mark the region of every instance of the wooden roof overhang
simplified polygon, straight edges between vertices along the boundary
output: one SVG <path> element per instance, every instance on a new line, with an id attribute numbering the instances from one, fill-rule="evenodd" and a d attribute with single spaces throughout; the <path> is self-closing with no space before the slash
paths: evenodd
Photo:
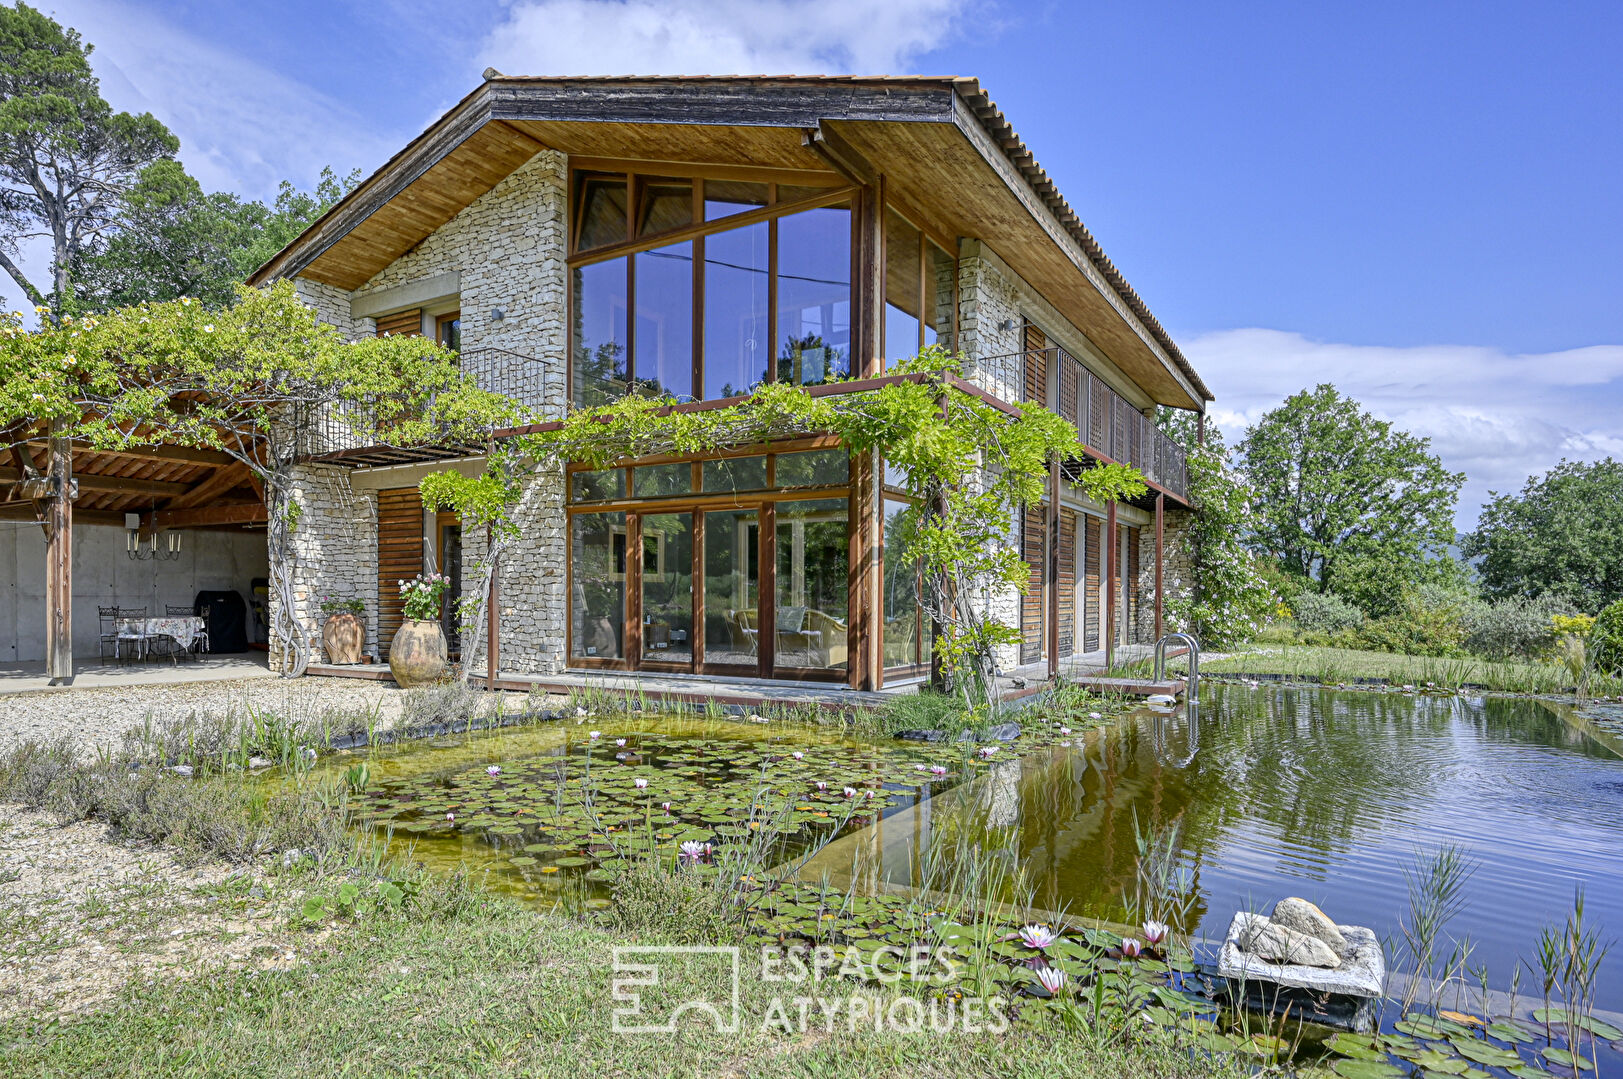
<path id="1" fill-rule="evenodd" d="M 717 163 L 778 171 L 828 174 L 838 161 L 884 177 L 927 228 L 944 236 L 976 237 L 989 245 L 1156 402 L 1200 410 L 1212 395 L 1177 346 L 1123 278 L 974 79 L 935 77 L 823 77 L 521 78 L 488 72 L 487 80 L 249 278 L 253 285 L 296 275 L 349 291 L 361 286 L 541 150 L 549 147 L 577 158 L 628 159 L 650 163 Z"/>
<path id="2" fill-rule="evenodd" d="M 266 515 L 264 498 L 248 468 L 224 452 L 175 446 L 135 446 L 106 451 L 76 443 L 72 450 L 72 469 L 79 493 L 73 504 L 74 519 L 79 523 L 124 526 L 126 513 L 141 513 L 143 529 L 209 528 L 234 531 L 263 527 Z M 47 472 L 48 444 L 42 436 L 10 446 L 0 457 L 0 520 L 34 520 L 39 518 L 39 506 L 27 496 L 25 478 Z"/>

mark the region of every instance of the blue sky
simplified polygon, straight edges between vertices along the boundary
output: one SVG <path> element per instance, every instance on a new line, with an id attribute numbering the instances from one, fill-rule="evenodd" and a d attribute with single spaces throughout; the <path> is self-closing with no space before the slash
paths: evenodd
<path id="1" fill-rule="evenodd" d="M 1018 3 L 1002 0 L 511 0 L 505 3 L 240 3 L 69 0 L 46 7 L 93 42 L 105 93 L 119 107 L 152 110 L 183 138 L 182 158 L 206 185 L 266 198 L 283 177 L 308 185 L 323 164 L 370 171 L 478 82 L 486 65 L 523 74 L 810 72 L 976 74 L 1217 394 L 1213 417 L 1233 435 L 1291 391 L 1330 380 L 1384 416 L 1431 438 L 1448 465 L 1469 475 L 1458 520 L 1468 528 L 1487 489 L 1509 490 L 1562 457 L 1623 456 L 1623 19 L 1621 3 Z"/>

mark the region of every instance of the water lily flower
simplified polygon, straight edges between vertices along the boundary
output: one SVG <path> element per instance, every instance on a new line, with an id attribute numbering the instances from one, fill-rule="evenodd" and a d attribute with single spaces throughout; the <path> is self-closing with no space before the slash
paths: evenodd
<path id="1" fill-rule="evenodd" d="M 983 747 L 978 752 L 983 759 L 990 759 L 997 751 L 999 747 L 991 746 Z"/>
<path id="2" fill-rule="evenodd" d="M 863 792 L 864 798 L 871 800 L 874 796 L 874 792 L 870 789 Z"/>
<path id="3" fill-rule="evenodd" d="M 1044 925 L 1030 924 L 1021 928 L 1018 932 L 1018 936 L 1022 943 L 1032 949 L 1041 951 L 1054 944 L 1059 936 L 1049 927 Z"/>
<path id="4" fill-rule="evenodd" d="M 1134 938 L 1125 938 L 1122 943 L 1121 948 L 1122 954 L 1128 958 L 1136 958 L 1140 956 L 1143 950 L 1143 946 L 1141 942 Z"/>
<path id="5" fill-rule="evenodd" d="M 794 751 L 790 754 L 793 759 L 798 761 L 804 759 L 804 753 L 800 751 Z"/>
<path id="6" fill-rule="evenodd" d="M 1166 939 L 1169 929 L 1166 924 L 1156 921 L 1147 921 L 1142 927 L 1142 933 L 1146 943 L 1152 947 L 1156 946 Z"/>
<path id="7" fill-rule="evenodd" d="M 498 765 L 492 765 L 487 767 L 486 771 L 489 776 L 494 777 L 501 774 L 502 770 Z"/>
<path id="8" fill-rule="evenodd" d="M 670 812 L 672 803 L 668 801 L 661 803 L 662 810 L 668 813 Z"/>
<path id="9" fill-rule="evenodd" d="M 646 778 L 638 777 L 634 779 L 634 786 L 638 789 L 646 789 L 648 785 L 648 781 Z"/>
<path id="10" fill-rule="evenodd" d="M 1059 733 L 1063 735 L 1070 735 L 1072 732 L 1071 728 L 1065 726 L 1059 727 Z"/>
<path id="11" fill-rule="evenodd" d="M 1041 965 L 1036 968 L 1034 973 L 1038 982 L 1046 992 L 1052 995 L 1056 995 L 1065 987 L 1068 978 L 1064 971 L 1045 965 Z"/>
<path id="12" fill-rule="evenodd" d="M 921 772 L 926 770 L 926 766 L 922 764 L 915 764 L 914 767 L 916 771 L 921 771 Z"/>
<path id="13" fill-rule="evenodd" d="M 822 792 L 828 790 L 828 783 L 825 781 L 817 781 L 815 785 L 818 791 Z"/>
<path id="14" fill-rule="evenodd" d="M 690 840 L 682 842 L 678 856 L 687 861 L 696 862 L 709 855 L 712 848 L 708 842 Z"/>
<path id="15" fill-rule="evenodd" d="M 1095 711 L 1089 713 L 1089 718 L 1097 720 L 1104 718 L 1101 713 Z"/>
<path id="16" fill-rule="evenodd" d="M 625 747 L 627 740 L 624 738 L 620 738 L 615 741 L 615 745 L 618 747 Z"/>
<path id="17" fill-rule="evenodd" d="M 848 786 L 843 788 L 843 793 L 844 797 L 849 798 L 855 797 L 858 792 L 853 788 Z"/>
<path id="18" fill-rule="evenodd" d="M 455 818 L 454 812 L 446 812 L 446 820 L 454 822 Z"/>
<path id="19" fill-rule="evenodd" d="M 599 739 L 601 735 L 601 732 L 597 730 L 593 730 L 589 732 L 590 739 L 595 740 Z"/>
<path id="20" fill-rule="evenodd" d="M 945 766 L 939 765 L 934 765 L 929 768 L 929 772 L 935 776 L 943 776 L 947 774 L 948 770 Z"/>

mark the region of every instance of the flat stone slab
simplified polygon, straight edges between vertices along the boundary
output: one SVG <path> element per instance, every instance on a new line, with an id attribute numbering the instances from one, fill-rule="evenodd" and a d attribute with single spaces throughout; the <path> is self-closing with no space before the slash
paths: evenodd
<path id="1" fill-rule="evenodd" d="M 1288 987 L 1361 998 L 1379 997 L 1384 992 L 1385 972 L 1384 953 L 1373 929 L 1356 926 L 1337 926 L 1348 946 L 1348 953 L 1338 968 L 1321 968 L 1302 965 L 1273 963 L 1240 950 L 1238 942 L 1254 922 L 1267 923 L 1267 916 L 1239 911 L 1231 923 L 1219 956 L 1218 971 L 1221 976 L 1237 981 L 1270 982 Z"/>

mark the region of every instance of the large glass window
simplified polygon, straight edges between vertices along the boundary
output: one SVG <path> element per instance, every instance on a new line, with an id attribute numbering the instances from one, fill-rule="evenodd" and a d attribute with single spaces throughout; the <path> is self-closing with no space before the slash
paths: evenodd
<path id="1" fill-rule="evenodd" d="M 908 222 L 893 209 L 886 209 L 884 230 L 886 274 L 885 295 L 885 340 L 884 345 L 887 369 L 900 360 L 911 358 L 919 351 L 921 324 L 921 255 L 924 241 L 922 232 Z"/>
<path id="2" fill-rule="evenodd" d="M 705 632 L 704 664 L 755 668 L 758 662 L 759 558 L 758 510 L 705 511 L 703 549 Z"/>
<path id="3" fill-rule="evenodd" d="M 703 397 L 710 400 L 746 394 L 768 377 L 769 335 L 769 223 L 762 222 L 704 237 L 704 332 Z"/>
<path id="4" fill-rule="evenodd" d="M 575 333 L 574 402 L 577 407 L 592 407 L 616 400 L 625 395 L 629 382 L 627 339 L 627 314 L 629 306 L 626 258 L 577 267 L 573 272 Z"/>
<path id="5" fill-rule="evenodd" d="M 837 448 L 776 455 L 775 472 L 775 485 L 779 487 L 824 486 L 844 486 L 849 480 L 849 454 L 844 448 Z"/>
<path id="6" fill-rule="evenodd" d="M 776 506 L 775 663 L 777 667 L 826 669 L 847 667 L 847 616 L 849 549 L 847 499 L 819 500 L 779 502 Z"/>
<path id="7" fill-rule="evenodd" d="M 703 462 L 702 483 L 705 492 L 749 491 L 764 490 L 767 486 L 767 460 L 765 456 L 729 458 Z"/>
<path id="8" fill-rule="evenodd" d="M 662 663 L 691 664 L 693 627 L 692 578 L 692 513 L 644 514 L 640 519 L 644 552 L 641 576 L 642 596 L 642 651 L 644 660 Z"/>
<path id="9" fill-rule="evenodd" d="M 693 285 L 692 242 L 684 242 L 637 254 L 632 376 L 639 392 L 654 395 L 667 394 L 679 398 L 692 396 L 693 341 Z"/>
<path id="10" fill-rule="evenodd" d="M 850 212 L 844 206 L 816 208 L 778 219 L 778 234 L 776 363 L 778 380 L 809 386 L 851 373 L 851 343 Z"/>
<path id="11" fill-rule="evenodd" d="M 571 657 L 591 659 L 617 659 L 623 657 L 626 573 L 626 514 L 616 513 L 578 513 L 571 518 Z"/>
<path id="12" fill-rule="evenodd" d="M 919 569 L 916 563 L 903 561 L 901 553 L 917 520 L 906 501 L 887 499 L 884 504 L 883 647 L 885 669 L 909 668 L 929 662 L 931 638 L 928 622 L 920 606 L 920 586 Z"/>
<path id="13" fill-rule="evenodd" d="M 726 180 L 705 180 L 703 191 L 705 220 L 710 221 L 764 207 L 769 204 L 769 189 L 766 183 Z"/>
<path id="14" fill-rule="evenodd" d="M 686 494 L 692 491 L 692 466 L 689 462 L 658 465 L 639 465 L 633 471 L 633 491 L 636 498 L 660 497 Z"/>
<path id="15" fill-rule="evenodd" d="M 627 182 L 625 176 L 583 173 L 577 176 L 576 193 L 578 211 L 576 249 L 582 251 L 626 241 L 628 237 Z"/>
<path id="16" fill-rule="evenodd" d="M 638 237 L 650 236 L 693 224 L 693 180 L 639 177 Z"/>

